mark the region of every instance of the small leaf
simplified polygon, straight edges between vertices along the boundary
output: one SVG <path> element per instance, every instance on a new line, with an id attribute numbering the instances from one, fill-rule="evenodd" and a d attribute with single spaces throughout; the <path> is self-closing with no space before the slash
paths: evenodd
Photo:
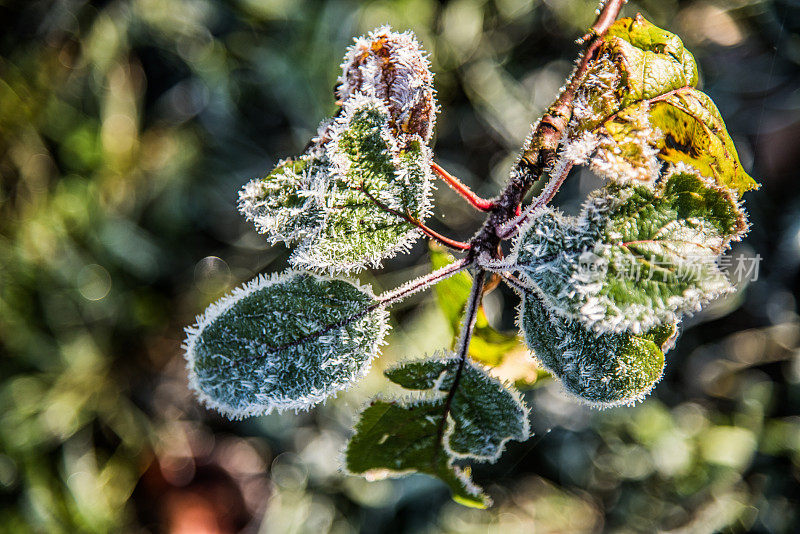
<path id="1" fill-rule="evenodd" d="M 469 355 L 474 359 L 485 365 L 496 366 L 502 364 L 505 355 L 522 345 L 517 335 L 507 334 L 498 331 L 491 326 L 482 307 L 479 310 L 469 349 Z M 456 339 L 461 323 L 463 314 L 472 284 L 472 279 L 468 272 L 464 271 L 438 283 L 435 287 L 437 301 L 451 328 L 453 339 L 451 348 L 455 347 Z M 429 244 L 432 269 L 436 270 L 453 262 L 455 258 L 440 245 L 431 241 Z"/>
<path id="2" fill-rule="evenodd" d="M 450 407 L 450 415 L 454 426 L 444 436 L 445 444 L 450 452 L 458 457 L 477 459 L 481 461 L 496 461 L 500 456 L 508 440 L 526 441 L 529 436 L 528 410 L 517 393 L 489 375 L 483 369 L 465 360 Z M 453 356 L 406 362 L 384 372 L 389 379 L 407 389 L 427 390 L 432 389 L 448 393 L 453 387 L 460 359 Z"/>
<path id="3" fill-rule="evenodd" d="M 605 333 L 599 335 L 585 328 L 578 322 L 561 318 L 547 311 L 536 295 L 529 293 L 524 296 L 521 306 L 519 322 L 527 343 L 543 366 L 559 379 L 567 391 L 598 407 L 608 407 L 623 404 L 631 404 L 645 397 L 662 376 L 664 364 L 664 352 L 672 342 L 676 329 L 674 324 L 656 328 L 642 335 Z"/>
<path id="4" fill-rule="evenodd" d="M 651 99 L 682 87 L 695 86 L 698 81 L 697 67 L 692 54 L 685 49 L 679 37 L 650 23 L 638 14 L 637 18 L 621 18 L 611 25 L 603 38 L 599 51 L 577 95 L 576 116 L 583 124 L 585 129 L 591 130 L 612 115 L 629 106 Z"/>
<path id="5" fill-rule="evenodd" d="M 257 278 L 210 306 L 193 327 L 187 328 L 188 335 L 185 346 L 191 386 L 205 404 L 232 418 L 268 413 L 275 409 L 306 409 L 351 385 L 366 374 L 372 359 L 377 353 L 386 331 L 386 312 L 377 303 L 370 290 L 343 280 L 323 278 L 296 272 L 289 272 L 278 276 Z"/>
<path id="6" fill-rule="evenodd" d="M 289 260 L 294 266 L 330 273 L 359 271 L 368 265 L 379 267 L 384 259 L 408 250 L 421 233 L 407 218 L 423 222 L 431 210 L 431 151 L 427 144 L 431 136 L 437 110 L 429 63 L 412 33 L 395 33 L 388 27 L 382 27 L 361 38 L 346 52 L 337 89 L 341 107 L 335 118 L 322 123 L 315 137 L 304 155 L 283 162 L 267 177 L 250 181 L 240 193 L 239 209 L 272 242 L 300 243 Z"/>
<path id="7" fill-rule="evenodd" d="M 252 180 L 240 190 L 238 207 L 247 220 L 252 221 L 259 232 L 267 235 L 268 240 L 273 244 L 281 241 L 290 244 L 315 233 L 322 222 L 325 214 L 318 200 L 320 188 L 324 186 L 329 171 L 321 160 L 307 155 L 296 159 L 291 159 L 280 162 L 276 168 L 264 178 Z"/>
<path id="8" fill-rule="evenodd" d="M 363 411 L 355 428 L 355 434 L 351 439 L 345 452 L 346 467 L 352 474 L 361 474 L 372 480 L 392 476 L 399 476 L 413 472 L 423 473 L 440 478 L 453 492 L 453 498 L 462 504 L 485 509 L 492 501 L 470 480 L 469 472 L 452 465 L 452 461 L 439 442 L 440 422 L 444 416 L 444 398 L 408 404 L 397 402 L 375 401 Z"/>
<path id="9" fill-rule="evenodd" d="M 738 239 L 746 229 L 744 216 L 730 192 L 693 173 L 675 171 L 664 179 L 655 191 L 647 187 L 629 187 L 609 186 L 591 196 L 579 218 L 564 217 L 553 211 L 546 211 L 522 231 L 515 246 L 516 261 L 521 273 L 536 286 L 548 308 L 562 317 L 579 321 L 598 332 L 623 332 L 642 333 L 655 326 L 678 322 L 682 314 L 696 311 L 706 302 L 731 290 L 731 285 L 714 261 L 733 239 Z"/>

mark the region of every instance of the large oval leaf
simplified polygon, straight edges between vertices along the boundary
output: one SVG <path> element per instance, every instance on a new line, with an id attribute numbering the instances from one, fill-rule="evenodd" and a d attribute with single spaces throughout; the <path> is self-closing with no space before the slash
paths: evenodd
<path id="1" fill-rule="evenodd" d="M 369 289 L 343 280 L 323 278 L 295 271 L 271 277 L 259 277 L 210 306 L 193 327 L 187 329 L 188 336 L 185 346 L 191 385 L 204 403 L 230 417 L 237 418 L 270 412 L 274 409 L 306 409 L 351 385 L 365 374 L 383 339 L 386 329 L 386 311 L 380 307 Z"/>

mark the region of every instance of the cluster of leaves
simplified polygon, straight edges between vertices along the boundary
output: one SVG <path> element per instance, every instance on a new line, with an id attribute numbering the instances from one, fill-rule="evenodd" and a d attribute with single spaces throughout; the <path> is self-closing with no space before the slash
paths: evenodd
<path id="1" fill-rule="evenodd" d="M 421 472 L 440 477 L 461 503 L 483 507 L 491 502 L 455 461 L 496 461 L 508 441 L 529 438 L 528 410 L 515 388 L 492 377 L 478 361 L 491 364 L 492 357 L 470 346 L 488 271 L 495 271 L 520 293 L 519 326 L 536 359 L 578 397 L 600 407 L 632 403 L 644 397 L 659 379 L 682 317 L 733 288 L 716 261 L 748 228 L 739 195 L 758 186 L 744 171 L 714 103 L 697 89 L 697 67 L 679 38 L 638 17 L 618 20 L 594 37 L 593 44 L 563 95 L 574 89 L 556 157 L 540 177 L 551 183 L 520 217 L 512 217 L 520 202 L 505 206 L 508 194 L 483 204 L 491 214 L 481 231 L 466 245 L 466 258 L 440 266 L 431 274 L 379 296 L 356 283 L 312 273 L 355 272 L 408 248 L 421 231 L 436 238 L 423 224 L 430 211 L 431 165 L 430 140 L 436 107 L 429 65 L 413 36 L 381 28 L 357 40 L 345 56 L 337 90 L 340 107 L 301 156 L 281 162 L 273 172 L 244 186 L 239 208 L 271 242 L 299 243 L 289 261 L 300 270 L 254 281 L 211 306 L 188 331 L 186 351 L 192 386 L 205 403 L 234 418 L 289 408 L 305 410 L 353 384 L 365 374 L 386 333 L 386 306 L 442 280 L 460 296 L 459 284 L 471 289 L 465 300 L 455 299 L 449 306 L 464 311 L 455 353 L 407 362 L 385 373 L 392 382 L 417 394 L 403 399 L 374 401 L 362 414 L 346 452 L 346 469 L 371 478 Z M 587 164 L 608 182 L 589 196 L 579 216 L 571 218 L 545 206 L 574 164 Z M 509 257 L 500 257 L 500 241 L 516 234 Z M 498 336 L 485 343 L 484 350 L 516 340 Z M 524 151 L 539 149 L 536 128 Z"/>

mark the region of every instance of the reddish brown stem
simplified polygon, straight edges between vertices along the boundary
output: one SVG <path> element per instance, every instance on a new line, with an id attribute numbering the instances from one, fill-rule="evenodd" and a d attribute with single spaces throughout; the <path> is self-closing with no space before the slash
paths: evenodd
<path id="1" fill-rule="evenodd" d="M 432 161 L 431 167 L 438 176 L 443 180 L 455 191 L 477 209 L 485 212 L 491 210 L 494 206 L 494 202 L 482 198 L 478 196 L 467 186 L 436 163 Z"/>
<path id="2" fill-rule="evenodd" d="M 366 196 L 377 206 L 383 210 L 396 216 L 401 218 L 419 229 L 429 237 L 448 247 L 456 250 L 465 251 L 471 248 L 470 244 L 452 239 L 442 235 L 428 227 L 410 215 L 396 210 L 386 205 L 381 202 L 362 187 L 358 189 Z"/>
<path id="3" fill-rule="evenodd" d="M 623 4 L 625 4 L 627 0 L 606 0 L 604 5 L 595 22 L 588 32 L 579 40 L 581 43 L 585 42 L 594 37 L 603 35 L 614 22 L 616 19 Z"/>

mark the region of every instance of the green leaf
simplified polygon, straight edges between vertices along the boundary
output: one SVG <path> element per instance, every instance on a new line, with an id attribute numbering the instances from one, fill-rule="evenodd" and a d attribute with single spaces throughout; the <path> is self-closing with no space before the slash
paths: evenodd
<path id="1" fill-rule="evenodd" d="M 324 220 L 324 211 L 314 192 L 325 182 L 329 170 L 322 161 L 307 155 L 296 159 L 284 160 L 270 173 L 266 177 L 249 182 L 239 193 L 239 209 L 246 219 L 253 222 L 259 232 L 267 235 L 268 240 L 273 244 L 283 241 L 289 244 L 314 233 Z"/>
<path id="2" fill-rule="evenodd" d="M 351 439 L 345 452 L 346 467 L 350 473 L 363 475 L 372 480 L 392 476 L 400 476 L 414 472 L 426 474 L 439 478 L 451 489 L 454 499 L 462 504 L 478 508 L 486 508 L 492 501 L 470 480 L 469 469 L 462 470 L 452 464 L 452 460 L 439 443 L 440 423 L 444 414 L 444 399 L 435 399 L 409 404 L 395 402 L 375 401 L 363 411 L 355 428 L 355 434 Z"/>
<path id="3" fill-rule="evenodd" d="M 376 101 L 359 97 L 345 107 L 345 117 L 339 122 L 327 151 L 336 180 L 331 183 L 323 198 L 326 217 L 318 233 L 301 244 L 290 260 L 295 265 L 311 268 L 348 272 L 358 269 L 365 265 L 379 266 L 382 259 L 390 257 L 399 251 L 407 251 L 419 235 L 419 231 L 395 213 L 390 212 L 381 205 L 421 221 L 427 216 L 430 208 L 430 151 L 418 138 L 410 141 L 401 151 L 390 133 L 388 112 Z"/>
<path id="4" fill-rule="evenodd" d="M 473 363 L 465 361 L 451 402 L 449 415 L 455 425 L 444 435 L 444 444 L 453 455 L 483 461 L 497 461 L 508 440 L 525 441 L 529 436 L 528 410 L 516 391 L 508 388 Z M 391 381 L 407 389 L 426 390 L 449 392 L 453 387 L 460 359 L 453 357 L 409 361 L 384 372 Z"/>
<path id="5" fill-rule="evenodd" d="M 348 471 L 357 474 L 363 474 L 369 477 L 397 476 L 413 472 L 425 473 L 439 478 L 449 486 L 456 501 L 470 506 L 485 507 L 491 502 L 469 479 L 467 467 L 462 471 L 453 465 L 454 459 L 474 459 L 480 461 L 496 461 L 509 439 L 523 441 L 529 437 L 528 410 L 516 391 L 508 388 L 473 363 L 465 360 L 459 374 L 459 359 L 452 356 L 406 362 L 385 372 L 389 379 L 407 389 L 424 390 L 427 397 L 414 403 L 375 401 L 362 413 L 354 435 L 345 452 Z M 448 401 L 448 393 L 455 387 L 452 398 Z"/>
<path id="6" fill-rule="evenodd" d="M 566 390 L 593 405 L 600 407 L 608 407 L 623 404 L 632 404 L 647 395 L 662 376 L 664 365 L 664 352 L 671 345 L 677 328 L 674 324 L 657 327 L 642 335 L 606 333 L 599 335 L 583 326 L 579 322 L 561 318 L 549 312 L 534 293 L 528 293 L 523 297 L 519 321 L 527 343 L 543 366 L 559 379 Z"/>
<path id="7" fill-rule="evenodd" d="M 379 100 L 355 95 L 344 105 L 342 117 L 323 128 L 324 143 L 296 160 L 284 162 L 266 178 L 252 181 L 240 193 L 240 210 L 270 241 L 301 242 L 289 260 L 295 266 L 330 272 L 352 272 L 369 265 L 379 267 L 382 260 L 409 249 L 420 233 L 404 216 L 422 221 L 428 216 L 430 209 L 430 150 L 417 135 L 405 135 L 396 139 L 391 131 L 389 112 Z"/>
<path id="8" fill-rule="evenodd" d="M 474 359 L 486 365 L 497 366 L 502 363 L 506 355 L 522 344 L 516 335 L 505 334 L 491 327 L 482 306 L 478 313 L 471 343 L 469 349 L 469 355 Z M 437 301 L 449 324 L 453 335 L 451 348 L 454 348 L 466 304 L 472 285 L 472 277 L 465 270 L 438 283 L 435 287 Z M 455 258 L 440 245 L 431 241 L 429 244 L 432 269 L 436 270 L 453 262 Z"/>
<path id="9" fill-rule="evenodd" d="M 370 290 L 343 280 L 323 278 L 295 271 L 271 277 L 259 277 L 210 306 L 193 327 L 187 328 L 188 335 L 185 346 L 191 386 L 205 404 L 232 418 L 268 413 L 275 409 L 307 409 L 352 384 L 365 375 L 385 335 L 387 314 L 378 304 Z"/>
<path id="10" fill-rule="evenodd" d="M 714 261 L 733 239 L 737 239 L 746 229 L 744 216 L 730 192 L 696 174 L 675 171 L 658 184 L 656 190 L 644 186 L 626 187 L 610 185 L 591 196 L 578 218 L 565 217 L 554 211 L 546 211 L 522 231 L 515 245 L 516 262 L 521 274 L 534 284 L 548 308 L 564 318 L 577 320 L 599 332 L 631 332 L 637 335 L 656 326 L 678 322 L 682 314 L 696 311 L 706 302 L 731 290 L 730 283 Z"/>
<path id="11" fill-rule="evenodd" d="M 687 163 L 720 185 L 742 194 L 759 186 L 743 169 L 734 145 L 717 108 L 708 96 L 693 88 L 698 82 L 696 63 L 678 37 L 651 24 L 639 15 L 636 19 L 620 19 L 610 27 L 578 93 L 568 144 L 575 145 L 564 154 L 577 154 L 574 162 L 582 162 L 587 156 L 594 170 L 614 182 L 654 182 L 659 173 L 659 161 Z"/>

